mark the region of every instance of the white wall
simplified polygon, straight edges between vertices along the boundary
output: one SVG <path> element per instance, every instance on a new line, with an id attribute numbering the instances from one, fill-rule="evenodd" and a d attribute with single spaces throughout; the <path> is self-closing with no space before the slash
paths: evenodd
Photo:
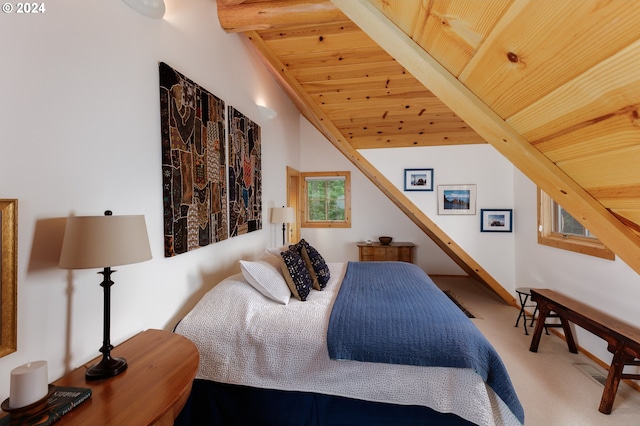
<path id="1" fill-rule="evenodd" d="M 329 261 L 358 260 L 357 242 L 369 240 L 376 241 L 379 236 L 388 235 L 393 237 L 396 242 L 407 241 L 416 244 L 414 251 L 414 262 L 430 274 L 442 274 L 465 275 L 463 271 L 428 237 L 324 137 L 317 132 L 309 122 L 303 119 L 301 123 L 301 171 L 351 171 L 351 210 L 352 224 L 351 228 L 302 228 L 301 236 L 306 239 Z M 399 177 L 403 177 L 403 162 L 392 160 L 390 164 L 395 164 L 398 168 Z"/>
<path id="2" fill-rule="evenodd" d="M 145 214 L 154 259 L 145 263 L 118 267 L 112 292 L 111 340 L 115 344 L 145 328 L 172 328 L 202 294 L 223 277 L 239 270 L 237 259 L 258 255 L 278 237 L 268 220 L 268 208 L 285 202 L 285 165 L 299 167 L 299 114 L 239 35 L 225 34 L 218 25 L 214 0 L 166 0 L 167 12 L 164 20 L 155 20 L 142 16 L 120 1 L 88 0 L 47 1 L 44 15 L 0 14 L 0 122 L 0 198 L 18 198 L 18 351 L 0 359 L 0 401 L 9 396 L 10 370 L 31 360 L 48 360 L 50 381 L 97 356 L 102 342 L 102 288 L 95 270 L 67 272 L 57 268 L 64 219 L 69 215 L 100 215 L 108 208 L 116 214 Z M 158 68 L 158 62 L 162 60 L 252 118 L 262 127 L 263 161 L 263 230 L 241 236 L 171 258 L 164 258 Z M 256 110 L 255 101 L 263 97 L 280 115 L 273 121 L 264 120 Z"/>
<path id="3" fill-rule="evenodd" d="M 490 145 L 469 145 L 365 150 L 360 151 L 364 157 L 383 173 L 401 191 L 404 187 L 404 168 L 434 168 L 434 192 L 405 192 L 409 199 L 464 250 L 473 258 L 507 290 L 514 290 L 515 272 L 514 239 L 518 230 L 515 224 L 513 233 L 484 233 L 480 231 L 480 209 L 513 209 L 513 182 L 511 178 L 513 166 L 507 161 Z M 476 184 L 476 215 L 438 215 L 437 185 L 458 185 L 461 184 Z M 512 216 L 517 219 L 517 211 Z"/>
<path id="4" fill-rule="evenodd" d="M 514 209 L 513 166 L 500 155 L 492 146 L 483 144 L 445 147 L 431 147 L 359 150 L 361 154 L 401 191 L 404 187 L 404 168 L 434 168 L 434 192 L 405 192 L 408 198 L 472 257 L 477 261 L 504 287 L 515 295 L 515 240 L 519 225 L 518 213 L 514 211 L 514 233 L 480 233 L 480 210 L 484 208 Z M 467 275 L 464 271 L 455 263 L 328 141 L 303 119 L 301 126 L 301 171 L 326 171 L 351 170 L 352 188 L 352 228 L 321 229 L 302 228 L 302 235 L 324 255 L 335 262 L 341 259 L 358 260 L 356 241 L 375 240 L 381 235 L 390 235 L 397 241 L 410 241 L 416 244 L 416 263 L 429 274 L 448 275 Z M 477 190 L 476 215 L 437 215 L 437 184 L 475 184 Z"/>

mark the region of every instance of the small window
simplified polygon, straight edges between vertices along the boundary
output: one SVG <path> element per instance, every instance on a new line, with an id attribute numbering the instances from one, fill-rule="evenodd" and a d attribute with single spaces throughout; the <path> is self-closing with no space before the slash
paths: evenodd
<path id="1" fill-rule="evenodd" d="M 301 227 L 350 227 L 350 172 L 310 172 L 301 174 L 304 183 L 303 190 L 304 201 L 302 215 Z"/>
<path id="2" fill-rule="evenodd" d="M 539 188 L 538 195 L 538 202 L 539 206 L 538 215 L 538 243 L 544 245 L 612 260 L 616 259 L 614 253 L 609 249 L 599 240 L 595 236 L 548 195 Z"/>

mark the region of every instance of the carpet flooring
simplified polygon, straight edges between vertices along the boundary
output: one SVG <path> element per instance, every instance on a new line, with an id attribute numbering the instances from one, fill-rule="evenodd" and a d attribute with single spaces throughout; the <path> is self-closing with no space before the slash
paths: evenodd
<path id="1" fill-rule="evenodd" d="M 584 355 L 570 353 L 564 340 L 554 334 L 542 335 L 538 353 L 530 352 L 531 335 L 525 335 L 522 325 L 514 327 L 519 310 L 507 304 L 492 291 L 468 277 L 431 276 L 435 283 L 443 290 L 448 290 L 455 295 L 459 303 L 469 309 L 477 318 L 471 320 L 498 351 L 506 366 L 525 411 L 525 425 L 539 426 L 605 426 L 609 425 L 624 426 L 640 426 L 640 393 L 625 383 L 620 384 L 611 415 L 601 414 L 598 409 L 603 390 L 602 380 L 592 375 L 606 376 L 606 370 Z"/>

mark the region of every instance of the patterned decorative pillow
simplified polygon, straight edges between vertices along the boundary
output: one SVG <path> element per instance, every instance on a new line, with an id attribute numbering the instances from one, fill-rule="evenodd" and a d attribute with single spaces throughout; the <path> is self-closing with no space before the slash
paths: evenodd
<path id="1" fill-rule="evenodd" d="M 283 275 L 293 295 L 301 301 L 305 301 L 313 285 L 313 282 L 306 265 L 299 252 L 294 249 L 291 249 L 281 253 L 282 259 L 281 267 Z"/>
<path id="2" fill-rule="evenodd" d="M 294 250 L 298 252 L 305 262 L 308 271 L 312 281 L 312 288 L 319 290 L 320 286 L 317 276 L 312 264 L 303 252 L 304 247 L 308 245 L 305 239 L 301 239 L 298 243 L 289 245 L 289 250 Z"/>
<path id="3" fill-rule="evenodd" d="M 302 248 L 302 256 L 308 266 L 310 266 L 314 272 L 316 279 L 313 284 L 315 290 L 321 290 L 326 287 L 326 285 L 330 278 L 330 271 L 324 259 L 316 249 L 308 244 Z"/>
<path id="4" fill-rule="evenodd" d="M 294 244 L 288 246 L 288 249 L 291 250 L 295 250 L 300 253 L 301 253 L 302 247 L 303 247 L 308 244 L 305 239 L 301 239 L 300 241 Z"/>

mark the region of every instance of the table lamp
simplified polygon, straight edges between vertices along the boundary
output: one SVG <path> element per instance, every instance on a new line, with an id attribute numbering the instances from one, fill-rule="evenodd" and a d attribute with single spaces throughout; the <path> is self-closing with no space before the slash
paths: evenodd
<path id="1" fill-rule="evenodd" d="M 104 216 L 68 217 L 66 225 L 59 264 L 61 269 L 77 269 L 104 268 L 98 273 L 103 275 L 103 280 L 101 284 L 104 290 L 103 346 L 99 349 L 103 355 L 101 361 L 88 368 L 85 375 L 87 380 L 98 380 L 118 375 L 128 367 L 125 358 L 112 358 L 110 354 L 113 347 L 110 343 L 110 287 L 114 284 L 111 278 L 111 274 L 116 271 L 111 269 L 112 266 L 125 265 L 146 261 L 152 258 L 144 216 L 143 215 L 113 216 L 111 211 L 106 211 Z"/>
<path id="2" fill-rule="evenodd" d="M 295 222 L 295 213 L 293 207 L 284 207 L 284 206 L 280 208 L 275 207 L 271 209 L 271 223 L 282 223 L 283 246 L 285 243 L 285 238 L 286 224 Z"/>

